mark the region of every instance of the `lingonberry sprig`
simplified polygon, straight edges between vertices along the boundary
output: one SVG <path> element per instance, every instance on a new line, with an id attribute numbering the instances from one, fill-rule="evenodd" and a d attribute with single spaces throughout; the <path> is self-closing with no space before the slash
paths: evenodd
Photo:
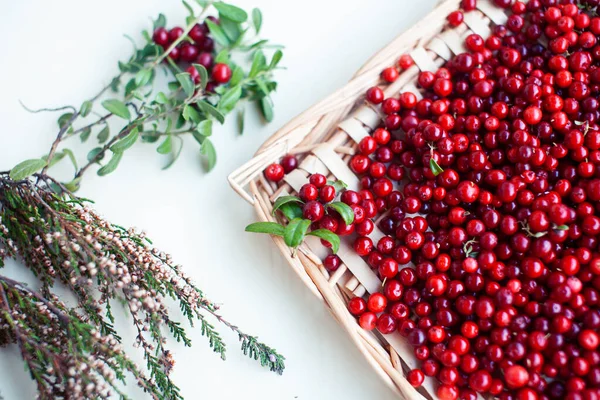
<path id="1" fill-rule="evenodd" d="M 268 61 L 264 50 L 278 47 L 258 38 L 262 23 L 262 14 L 255 8 L 250 15 L 238 7 L 218 1 L 197 1 L 202 6 L 199 12 L 184 2 L 189 11 L 186 28 L 175 26 L 167 31 L 165 18 L 162 14 L 154 21 L 153 32 L 143 31 L 142 36 L 146 42 L 142 48 L 137 48 L 127 61 L 118 63 L 120 73 L 95 96 L 85 102 L 79 107 L 69 106 L 35 111 L 67 111 L 58 118 L 59 131 L 49 153 L 42 158 L 27 160 L 13 169 L 12 178 L 19 180 L 41 169 L 43 174 L 52 166 L 66 158 L 70 159 L 75 170 L 73 179 L 63 184 L 72 192 L 78 188 L 82 177 L 92 166 L 98 166 L 98 174 L 103 176 L 111 173 L 117 168 L 126 151 L 138 141 L 158 144 L 156 151 L 169 158 L 164 168 L 170 167 L 179 157 L 183 144 L 182 136 L 191 135 L 197 141 L 206 169 L 211 170 L 216 162 L 216 151 L 210 139 L 214 121 L 222 124 L 229 113 L 238 108 L 238 125 L 243 131 L 244 103 L 251 100 L 257 103 L 266 121 L 272 121 L 273 111 L 270 94 L 278 87 L 272 76 L 282 57 L 281 49 L 276 49 Z M 84 143 L 93 136 L 97 144 L 89 151 L 84 164 L 78 163 L 78 158 L 64 143 L 77 136 Z M 161 82 L 161 71 L 165 72 L 170 82 Z M 162 83 L 166 83 L 166 89 L 160 90 Z"/>
<path id="2" fill-rule="evenodd" d="M 325 176 L 320 174 L 312 174 L 309 179 L 310 183 L 303 185 L 299 192 L 299 196 L 280 196 L 274 203 L 272 212 L 273 216 L 279 211 L 288 224 L 273 222 L 260 222 L 251 224 L 246 227 L 246 232 L 264 233 L 282 237 L 287 245 L 295 250 L 301 245 L 307 235 L 320 238 L 323 245 L 332 249 L 333 253 L 337 253 L 341 241 L 337 233 L 340 225 L 351 226 L 355 221 L 355 214 L 351 207 L 341 201 L 334 201 L 336 197 L 344 195 L 346 186 L 343 181 L 328 182 Z M 283 167 L 279 164 L 272 164 L 265 172 L 268 180 L 279 181 L 283 176 Z M 295 169 L 297 162 L 293 156 L 285 156 L 282 161 L 289 171 Z M 273 174 L 273 170 L 281 168 L 282 173 Z"/>

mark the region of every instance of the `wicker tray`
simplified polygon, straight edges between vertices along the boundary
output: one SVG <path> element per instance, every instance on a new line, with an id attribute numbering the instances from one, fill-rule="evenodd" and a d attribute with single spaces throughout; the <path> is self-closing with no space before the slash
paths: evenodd
<path id="1" fill-rule="evenodd" d="M 254 158 L 232 173 L 228 178 L 232 188 L 255 208 L 259 221 L 274 221 L 271 212 L 273 203 L 279 196 L 296 193 L 313 172 L 343 180 L 352 190 L 358 190 L 359 180 L 348 166 L 348 160 L 355 151 L 358 142 L 373 131 L 381 122 L 381 115 L 377 109 L 365 103 L 363 95 L 368 87 L 378 85 L 384 89 L 386 97 L 409 91 L 422 98 L 415 84 L 419 71 L 435 71 L 454 54 L 464 53 L 463 39 L 473 32 L 488 37 L 494 24 L 504 24 L 508 16 L 488 0 L 478 0 L 478 10 L 465 13 L 464 23 L 455 28 L 448 28 L 445 16 L 458 8 L 460 0 L 445 0 L 423 19 L 398 37 L 371 58 L 355 75 L 349 83 L 295 118 L 279 130 L 261 146 Z M 418 366 L 411 346 L 398 332 L 385 336 L 363 330 L 347 310 L 346 303 L 353 297 L 377 291 L 381 286 L 381 281 L 364 260 L 355 253 L 348 239 L 342 241 L 338 254 L 344 263 L 331 275 L 320 262 L 328 254 L 317 238 L 308 237 L 295 256 L 280 237 L 272 237 L 275 243 L 290 265 L 312 292 L 320 299 L 346 331 L 367 360 L 385 381 L 401 398 L 412 399 L 435 398 L 435 382 L 428 377 L 421 388 L 415 389 L 405 380 L 405 371 Z M 286 175 L 279 186 L 266 181 L 262 173 L 266 166 L 288 153 L 296 154 L 300 161 L 299 168 Z M 395 83 L 387 84 L 380 79 L 380 73 L 387 66 L 394 65 L 400 55 L 409 53 L 416 64 L 401 73 Z M 376 228 L 370 236 L 375 242 L 385 235 Z"/>

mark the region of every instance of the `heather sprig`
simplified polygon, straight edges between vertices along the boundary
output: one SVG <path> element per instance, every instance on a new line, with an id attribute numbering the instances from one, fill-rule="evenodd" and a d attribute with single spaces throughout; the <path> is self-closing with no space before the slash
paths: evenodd
<path id="1" fill-rule="evenodd" d="M 218 307 L 206 298 L 202 292 L 181 270 L 181 266 L 174 264 L 171 256 L 153 247 L 144 233 L 114 225 L 103 219 L 83 200 L 69 193 L 58 181 L 41 174 L 36 174 L 33 180 L 14 181 L 4 174 L 0 174 L 0 268 L 6 257 L 22 260 L 43 284 L 39 293 L 29 291 L 24 285 L 6 278 L 2 282 L 11 287 L 13 296 L 30 297 L 32 301 L 58 302 L 51 289 L 59 281 L 77 297 L 77 312 L 59 303 L 55 308 L 67 316 L 59 316 L 67 347 L 53 345 L 56 351 L 71 351 L 74 357 L 85 357 L 89 347 L 74 347 L 69 343 L 81 335 L 69 325 L 76 324 L 78 329 L 94 330 L 102 337 L 110 338 L 114 344 L 122 341 L 113 325 L 115 318 L 111 310 L 116 305 L 123 304 L 128 312 L 137 331 L 136 342 L 143 351 L 149 377 L 138 371 L 138 384 L 156 399 L 181 399 L 178 387 L 169 378 L 174 361 L 169 350 L 165 347 L 167 330 L 175 340 L 189 347 L 191 342 L 180 322 L 176 320 L 166 305 L 167 299 L 176 300 L 185 318 L 192 324 L 200 322 L 202 334 L 208 338 L 210 347 L 225 360 L 226 346 L 219 334 L 205 317 L 210 314 L 220 323 L 237 333 L 242 343 L 242 352 L 274 371 L 282 374 L 285 358 L 271 348 L 224 319 L 218 312 Z M 49 355 L 31 350 L 27 343 L 28 330 L 11 316 L 20 302 L 3 300 L 5 311 L 0 320 L 5 331 L 3 344 L 14 342 L 18 344 L 32 376 L 40 386 Z M 44 319 L 37 317 L 26 326 L 32 329 L 45 330 Z M 36 335 L 40 346 L 51 345 L 43 336 Z M 112 387 L 112 380 L 102 374 L 97 380 L 105 380 Z M 31 308 L 19 311 L 32 318 Z M 117 362 L 112 355 L 103 358 L 108 362 Z M 132 369 L 135 365 L 123 364 L 120 369 Z M 43 388 L 56 394 L 59 388 Z"/>

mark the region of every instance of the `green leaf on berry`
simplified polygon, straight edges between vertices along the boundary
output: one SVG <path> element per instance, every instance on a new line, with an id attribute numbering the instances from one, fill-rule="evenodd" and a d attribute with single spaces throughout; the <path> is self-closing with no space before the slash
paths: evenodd
<path id="1" fill-rule="evenodd" d="M 182 73 L 176 74 L 176 78 L 179 83 L 187 96 L 190 97 L 194 94 L 194 84 L 190 74 L 186 72 Z"/>
<path id="2" fill-rule="evenodd" d="M 439 165 L 434 158 L 430 158 L 430 168 L 435 177 L 436 176 L 437 176 L 443 172 L 443 170 Z"/>
<path id="3" fill-rule="evenodd" d="M 354 213 L 351 207 L 346 204 L 342 202 L 333 202 L 327 205 L 327 207 L 331 208 L 337 212 L 342 218 L 347 225 L 353 223 L 354 219 Z"/>
<path id="4" fill-rule="evenodd" d="M 336 192 L 337 193 L 338 193 L 344 189 L 345 189 L 349 186 L 346 183 L 341 180 L 336 180 L 338 181 L 328 181 L 327 184 L 333 186 Z"/>
<path id="5" fill-rule="evenodd" d="M 295 196 L 282 196 L 278 198 L 277 199 L 273 206 L 272 215 L 275 215 L 276 211 L 282 206 L 289 203 L 303 203 L 303 202 L 299 197 Z"/>
<path id="6" fill-rule="evenodd" d="M 206 69 L 203 65 L 197 64 L 192 64 L 197 71 L 198 71 L 200 79 L 200 85 L 202 89 L 206 89 L 205 88 L 208 82 L 208 73 Z"/>
<path id="7" fill-rule="evenodd" d="M 284 235 L 285 228 L 281 225 L 277 223 L 273 222 L 257 222 L 248 225 L 245 229 L 246 232 L 259 233 L 264 233 L 283 237 Z"/>
<path id="8" fill-rule="evenodd" d="M 295 248 L 301 244 L 305 237 L 309 227 L 310 227 L 311 221 L 307 219 L 296 218 L 291 221 L 288 224 L 285 228 L 284 235 L 284 240 L 286 244 L 290 247 Z"/>
<path id="9" fill-rule="evenodd" d="M 567 225 L 558 225 L 560 226 L 555 226 L 554 229 L 559 230 L 569 230 L 569 226 Z"/>
<path id="10" fill-rule="evenodd" d="M 117 99 L 107 99 L 101 103 L 104 108 L 108 111 L 117 116 L 121 118 L 129 120 L 131 116 L 130 112 L 126 104 L 121 101 Z"/>
<path id="11" fill-rule="evenodd" d="M 340 243 L 340 239 L 338 235 L 326 229 L 318 229 L 310 232 L 308 235 L 315 236 L 320 238 L 330 243 L 332 247 L 331 247 L 334 254 L 338 252 Z"/>
<path id="12" fill-rule="evenodd" d="M 283 204 L 279 209 L 282 213 L 287 219 L 289 221 L 290 221 L 296 218 L 301 218 L 303 217 L 303 213 L 302 208 L 298 203 L 290 203 Z"/>
<path id="13" fill-rule="evenodd" d="M 238 7 L 228 4 L 221 2 L 217 2 L 212 5 L 218 10 L 220 14 L 231 20 L 236 22 L 241 23 L 245 22 L 248 18 L 248 14 L 242 9 Z"/>

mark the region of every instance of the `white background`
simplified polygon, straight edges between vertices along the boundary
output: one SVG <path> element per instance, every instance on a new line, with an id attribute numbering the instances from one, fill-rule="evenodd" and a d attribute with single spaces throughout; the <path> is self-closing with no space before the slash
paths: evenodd
<path id="1" fill-rule="evenodd" d="M 97 209 L 112 221 L 121 225 L 143 227 L 159 247 L 171 253 L 213 301 L 224 303 L 223 314 L 247 331 L 259 336 L 287 357 L 287 369 L 281 378 L 240 355 L 236 336 L 220 328 L 229 348 L 226 363 L 211 352 L 198 330 L 189 331 L 194 344 L 191 350 L 170 342 L 177 362 L 173 377 L 186 399 L 371 399 L 386 400 L 396 398 L 369 366 L 317 299 L 309 292 L 283 260 L 268 237 L 243 233 L 245 225 L 253 221 L 253 208 L 236 196 L 225 181 L 228 174 L 251 157 L 260 144 L 282 124 L 337 88 L 341 87 L 367 58 L 430 11 L 435 0 L 312 0 L 296 1 L 274 0 L 235 0 L 238 5 L 248 9 L 258 5 L 264 13 L 263 36 L 286 46 L 282 64 L 288 69 L 278 72 L 279 90 L 274 96 L 275 120 L 268 126 L 263 125 L 254 109 L 248 108 L 246 131 L 240 138 L 232 121 L 217 129 L 213 137 L 219 155 L 216 170 L 206 175 L 199 166 L 196 143 L 188 141 L 180 159 L 169 171 L 161 171 L 162 159 L 149 144 L 138 144 L 126 154 L 119 169 L 109 177 L 86 176 L 80 195 L 95 200 Z M 129 56 L 132 45 L 121 35 L 125 33 L 139 40 L 141 30 L 162 10 L 170 23 L 183 22 L 184 10 L 179 2 L 152 0 L 82 0 L 26 1 L 0 0 L 0 123 L 0 170 L 9 169 L 21 160 L 45 155 L 56 132 L 56 114 L 29 114 L 20 107 L 18 100 L 33 108 L 78 104 L 95 93 L 117 72 L 116 62 Z M 6 400 L 35 398 L 35 391 L 15 348 L 0 350 L 0 392 Z M 1 273 L 25 277 L 16 265 Z M 85 147 L 73 142 L 72 147 L 83 156 Z M 146 398 L 134 389 L 130 392 L 134 398 Z M 126 332 L 130 325 L 120 324 Z"/>

